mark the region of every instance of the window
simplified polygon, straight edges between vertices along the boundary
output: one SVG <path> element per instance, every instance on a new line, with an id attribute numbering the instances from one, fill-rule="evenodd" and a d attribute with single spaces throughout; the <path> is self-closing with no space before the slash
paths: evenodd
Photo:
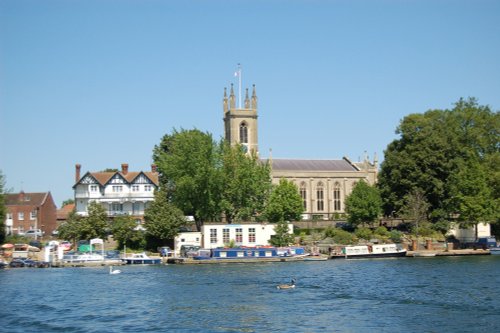
<path id="1" fill-rule="evenodd" d="M 249 228 L 249 235 L 248 237 L 249 243 L 255 243 L 256 241 L 256 229 L 254 228 Z"/>
<path id="2" fill-rule="evenodd" d="M 303 206 L 306 211 L 307 209 L 307 194 L 306 185 L 303 181 L 300 186 L 300 194 L 303 201 Z"/>
<path id="3" fill-rule="evenodd" d="M 96 185 L 91 185 L 90 187 L 90 191 L 93 192 L 97 192 L 98 190 L 98 186 Z"/>
<path id="4" fill-rule="evenodd" d="M 152 190 L 152 186 L 150 185 L 145 185 L 144 187 L 144 191 L 147 192 L 151 192 Z"/>
<path id="5" fill-rule="evenodd" d="M 235 239 L 236 237 L 236 243 L 240 243 L 240 245 L 243 241 L 243 229 L 241 228 L 236 228 L 235 233 L 236 231 Z"/>
<path id="6" fill-rule="evenodd" d="M 12 220 L 13 218 L 13 214 L 11 213 L 7 213 L 6 217 L 8 220 Z"/>
<path id="7" fill-rule="evenodd" d="M 112 204 L 111 208 L 113 212 L 121 212 L 123 209 L 123 205 L 120 203 L 112 203 Z"/>
<path id="8" fill-rule="evenodd" d="M 139 185 L 132 185 L 132 192 L 138 192 L 139 190 Z"/>
<path id="9" fill-rule="evenodd" d="M 223 231 L 223 243 L 225 244 L 229 244 L 230 242 L 230 229 L 226 228 L 224 228 Z"/>
<path id="10" fill-rule="evenodd" d="M 30 212 L 30 220 L 35 220 L 37 217 L 37 212 L 38 211 L 34 210 Z"/>
<path id="11" fill-rule="evenodd" d="M 240 125 L 240 143 L 244 144 L 247 143 L 248 143 L 248 127 L 246 123 L 244 122 L 243 121 Z"/>
<path id="12" fill-rule="evenodd" d="M 122 192 L 123 189 L 122 186 L 114 185 L 116 186 L 112 186 L 112 191 L 116 193 L 121 192 Z"/>
<path id="13" fill-rule="evenodd" d="M 323 183 L 319 182 L 321 183 L 318 183 L 316 191 L 317 197 L 317 210 L 319 211 L 323 211 L 324 209 L 324 196 Z"/>
<path id="14" fill-rule="evenodd" d="M 134 214 L 140 211 L 140 202 L 133 202 L 132 206 L 133 212 Z"/>
<path id="15" fill-rule="evenodd" d="M 340 189 L 340 184 L 335 182 L 333 192 L 333 197 L 334 211 L 339 211 L 341 210 L 341 206 Z"/>
<path id="16" fill-rule="evenodd" d="M 210 229 L 210 243 L 212 244 L 216 244 L 217 242 L 217 229 Z"/>
<path id="17" fill-rule="evenodd" d="M 18 215 L 18 220 L 24 220 L 24 212 L 19 212 Z"/>

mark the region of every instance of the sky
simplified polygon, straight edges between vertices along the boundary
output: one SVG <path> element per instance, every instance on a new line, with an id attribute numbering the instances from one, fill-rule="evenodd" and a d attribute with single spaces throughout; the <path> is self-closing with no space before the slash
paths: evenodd
<path id="1" fill-rule="evenodd" d="M 6 181 L 6 188 L 16 192 L 51 192 L 57 206 L 74 196 L 75 164 L 82 164 L 82 173 L 99 171 L 128 163 L 130 171 L 150 171 L 153 147 L 174 129 L 197 129 L 211 133 L 216 141 L 223 137 L 222 91 L 233 83 L 238 90 L 237 63 L 241 64 L 243 90 L 255 84 L 259 103 L 259 156 L 277 158 L 340 159 L 346 156 L 355 161 L 376 154 L 381 162 L 388 143 L 398 138 L 396 130 L 404 116 L 433 109 L 451 109 L 460 98 L 474 97 L 497 113 L 500 108 L 500 0 L 239 0 L 0 0 L 0 169 Z"/>

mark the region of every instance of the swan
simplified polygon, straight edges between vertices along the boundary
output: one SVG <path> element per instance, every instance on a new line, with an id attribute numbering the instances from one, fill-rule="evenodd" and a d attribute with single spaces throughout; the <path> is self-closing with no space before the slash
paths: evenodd
<path id="1" fill-rule="evenodd" d="M 290 289 L 295 288 L 295 279 L 291 279 L 291 283 L 289 284 L 281 284 L 277 286 L 277 289 Z"/>
<path id="2" fill-rule="evenodd" d="M 114 267 L 110 266 L 110 270 L 109 274 L 120 274 L 121 272 L 121 270 L 113 270 L 113 268 Z"/>

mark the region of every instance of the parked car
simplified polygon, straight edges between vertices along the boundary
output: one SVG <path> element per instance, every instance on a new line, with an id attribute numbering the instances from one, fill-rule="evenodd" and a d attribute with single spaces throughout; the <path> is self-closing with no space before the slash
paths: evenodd
<path id="1" fill-rule="evenodd" d="M 24 234 L 24 236 L 33 237 L 42 237 L 44 233 L 41 229 L 30 229 L 32 230 L 27 230 Z"/>
<path id="2" fill-rule="evenodd" d="M 169 248 L 171 247 L 165 246 L 161 247 L 158 247 L 157 249 L 159 253 L 160 253 L 162 257 L 170 257 L 174 255 L 174 251 L 173 251 Z"/>

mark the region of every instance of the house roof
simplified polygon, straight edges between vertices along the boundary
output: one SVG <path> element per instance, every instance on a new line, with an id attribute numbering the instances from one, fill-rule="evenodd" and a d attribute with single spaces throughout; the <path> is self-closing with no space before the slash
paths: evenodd
<path id="1" fill-rule="evenodd" d="M 75 204 L 74 203 L 72 204 L 68 204 L 57 210 L 57 220 L 66 220 L 68 216 L 75 208 Z"/>
<path id="2" fill-rule="evenodd" d="M 5 194 L 5 206 L 18 206 L 22 205 L 33 206 L 39 206 L 43 205 L 47 198 L 50 192 L 34 193 L 27 193 L 23 191 L 13 194 Z"/>
<path id="3" fill-rule="evenodd" d="M 106 184 L 117 174 L 119 175 L 129 183 L 132 183 L 139 175 L 144 174 L 147 178 L 151 180 L 151 182 L 157 186 L 159 185 L 159 179 L 158 172 L 129 172 L 125 173 L 118 171 L 114 172 L 88 172 L 79 180 L 75 186 L 85 177 L 88 175 L 92 176 L 99 184 L 103 186 Z"/>
<path id="4" fill-rule="evenodd" d="M 316 171 L 331 172 L 360 171 L 355 166 L 346 159 L 338 160 L 316 160 L 294 159 L 274 159 L 274 157 L 271 161 L 272 170 L 277 171 Z"/>

